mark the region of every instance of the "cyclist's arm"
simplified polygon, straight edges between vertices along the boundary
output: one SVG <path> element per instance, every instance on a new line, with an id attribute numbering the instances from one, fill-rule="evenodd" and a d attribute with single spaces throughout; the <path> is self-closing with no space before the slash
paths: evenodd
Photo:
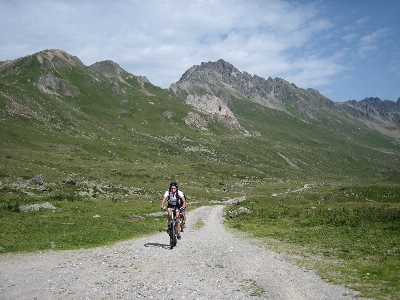
<path id="1" fill-rule="evenodd" d="M 186 199 L 183 195 L 182 200 L 183 204 L 181 205 L 184 207 L 186 207 Z"/>
<path id="2" fill-rule="evenodd" d="M 163 207 L 167 198 L 166 196 L 163 196 L 161 204 L 161 207 Z"/>

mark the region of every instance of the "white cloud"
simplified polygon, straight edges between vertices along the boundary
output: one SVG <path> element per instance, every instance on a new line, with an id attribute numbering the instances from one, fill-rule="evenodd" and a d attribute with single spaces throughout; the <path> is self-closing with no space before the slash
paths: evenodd
<path id="1" fill-rule="evenodd" d="M 15 42 L 12 48 L 17 55 L 23 51 L 25 55 L 32 54 L 26 51 L 33 48 L 37 51 L 50 48 L 59 48 L 77 56 L 87 65 L 106 59 L 115 61 L 130 72 L 138 72 L 149 77 L 153 83 L 166 87 L 181 76 L 185 70 L 204 61 L 215 61 L 220 58 L 230 62 L 243 71 L 247 71 L 261 76 L 278 75 L 292 70 L 294 61 L 285 55 L 294 49 L 300 49 L 312 40 L 315 35 L 325 31 L 332 26 L 331 22 L 317 17 L 317 9 L 312 6 L 296 6 L 284 1 L 113 1 L 93 1 L 71 2 L 58 0 L 49 2 L 11 2 L 7 5 L 16 5 L 15 9 L 19 11 L 16 19 L 9 18 L 10 24 L 15 27 L 9 34 L 9 38 Z M 13 38 L 14 33 L 21 36 L 18 40 Z"/>
<path id="2" fill-rule="evenodd" d="M 387 69 L 390 73 L 393 73 L 397 75 L 395 76 L 400 76 L 400 65 L 398 61 L 393 60 L 389 62 L 389 65 Z"/>
<path id="3" fill-rule="evenodd" d="M 299 86 L 305 88 L 316 86 L 322 86 L 330 84 L 333 77 L 339 74 L 348 68 L 342 65 L 335 62 L 334 59 L 327 59 L 316 57 L 308 57 L 301 60 L 296 61 L 293 66 L 294 66 L 297 72 L 292 74 L 288 74 L 285 78 L 291 82 L 295 82 Z"/>
<path id="4" fill-rule="evenodd" d="M 273 0 L 225 0 L 195 0 L 191 1 L 177 0 L 119 0 L 111 1 L 79 0 L 23 1 L 3 0 L 0 4 L 0 26 L 7 29 L 1 31 L 0 60 L 12 59 L 31 54 L 44 49 L 58 48 L 78 57 L 87 65 L 106 59 L 112 60 L 131 73 L 148 77 L 151 82 L 162 87 L 167 87 L 174 82 L 189 68 L 204 61 L 215 61 L 221 58 L 231 63 L 240 70 L 263 77 L 281 77 L 303 87 L 319 87 L 329 84 L 345 72 L 357 57 L 351 55 L 350 49 L 358 49 L 361 58 L 377 50 L 381 41 L 391 32 L 389 28 L 375 30 L 368 27 L 375 20 L 367 16 L 359 17 L 352 13 L 348 22 L 340 23 L 341 17 L 336 18 L 338 11 L 330 11 L 331 2 L 320 1 L 312 2 Z M 366 28 L 372 33 L 367 35 L 362 33 Z M 342 6 L 332 4 L 337 9 Z"/>
<path id="5" fill-rule="evenodd" d="M 357 26 L 361 26 L 366 23 L 370 20 L 370 17 L 368 16 L 364 16 L 366 17 L 363 17 L 357 20 L 355 23 Z"/>
<path id="6" fill-rule="evenodd" d="M 352 34 L 348 34 L 342 37 L 342 39 L 349 43 L 353 41 L 357 38 L 358 34 L 356 33 L 350 33 Z"/>
<path id="7" fill-rule="evenodd" d="M 378 49 L 379 43 L 381 39 L 387 36 L 390 30 L 389 28 L 385 28 L 374 31 L 372 34 L 364 35 L 364 36 L 360 38 L 359 43 L 359 51 L 358 51 L 361 56 L 364 57 L 372 53 L 377 49 Z"/>

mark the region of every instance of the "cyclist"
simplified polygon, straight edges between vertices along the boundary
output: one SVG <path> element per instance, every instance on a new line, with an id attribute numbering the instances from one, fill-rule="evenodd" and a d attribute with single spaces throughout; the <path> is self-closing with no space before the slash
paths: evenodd
<path id="1" fill-rule="evenodd" d="M 184 210 L 186 206 L 186 200 L 184 195 L 182 191 L 178 190 L 178 184 L 175 182 L 171 182 L 170 185 L 169 190 L 166 191 L 163 196 L 162 199 L 161 205 L 161 209 L 165 210 L 166 209 L 164 205 L 166 200 L 168 199 L 168 207 L 167 205 L 168 213 L 168 221 L 171 221 L 172 217 L 172 212 L 176 213 L 175 214 L 176 219 L 179 219 L 179 215 L 181 208 Z M 180 222 L 177 222 L 177 231 L 178 233 L 177 238 L 179 239 L 181 238 L 180 233 L 181 229 L 180 226 Z"/>

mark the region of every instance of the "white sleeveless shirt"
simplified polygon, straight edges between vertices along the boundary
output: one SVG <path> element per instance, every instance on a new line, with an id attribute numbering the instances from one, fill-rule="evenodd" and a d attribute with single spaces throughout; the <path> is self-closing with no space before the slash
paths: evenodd
<path id="1" fill-rule="evenodd" d="M 165 198 L 166 196 L 169 204 L 174 206 L 178 205 L 178 201 L 184 197 L 184 195 L 182 191 L 178 190 L 177 193 L 174 194 L 168 190 L 164 193 Z M 169 196 L 169 200 L 168 198 Z"/>

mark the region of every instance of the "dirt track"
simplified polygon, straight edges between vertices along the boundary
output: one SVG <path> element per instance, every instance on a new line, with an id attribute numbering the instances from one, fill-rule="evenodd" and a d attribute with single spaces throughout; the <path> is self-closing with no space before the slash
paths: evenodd
<path id="1" fill-rule="evenodd" d="M 85 250 L 67 251 L 52 251 L 30 254 L 0 254 L 0 295 L 1 300 L 10 299 L 134 299 L 138 298 L 161 299 L 291 299 L 355 299 L 356 293 L 344 287 L 327 284 L 313 272 L 304 270 L 286 261 L 278 254 L 239 238 L 224 228 L 222 221 L 223 206 L 200 207 L 188 213 L 187 227 L 177 247 L 170 251 L 168 236 L 165 232 L 116 244 L 112 246 Z M 198 230 L 192 228 L 199 218 L 206 224 Z"/>

